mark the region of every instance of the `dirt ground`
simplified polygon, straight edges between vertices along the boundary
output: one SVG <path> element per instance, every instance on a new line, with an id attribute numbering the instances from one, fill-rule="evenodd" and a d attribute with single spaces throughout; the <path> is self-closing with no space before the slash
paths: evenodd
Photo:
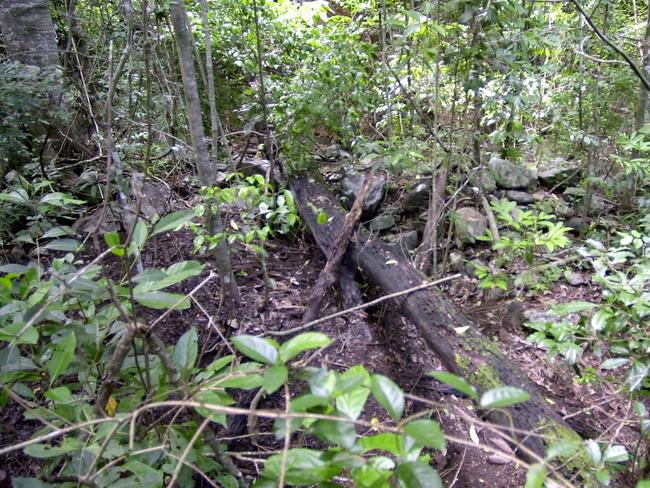
<path id="1" fill-rule="evenodd" d="M 449 443 L 446 453 L 432 453 L 435 465 L 448 487 L 519 487 L 525 484 L 525 472 L 506 459 L 484 453 L 480 446 L 489 445 L 499 449 L 509 449 L 486 431 L 476 428 L 476 435 L 470 435 L 470 423 L 458 414 L 462 411 L 471 419 L 476 417 L 467 400 L 446 389 L 424 373 L 441 368 L 440 363 L 427 348 L 414 327 L 404 319 L 388 304 L 328 321 L 318 328 L 333 340 L 332 344 L 317 354 L 308 355 L 304 363 L 341 370 L 362 362 L 369 371 L 391 377 L 410 395 L 405 414 L 410 416 L 426 407 L 414 398 L 426 398 L 444 406 L 437 410 L 437 417 L 446 433 L 467 441 L 468 445 Z M 203 347 L 200 360 L 204 365 L 227 350 L 215 327 L 224 335 L 256 334 L 285 330 L 298 325 L 312 287 L 325 265 L 324 258 L 308 235 L 300 235 L 293 239 L 279 238 L 268 241 L 268 272 L 275 286 L 269 292 L 268 305 L 263 302 L 264 281 L 258 257 L 244 251 L 233 253 L 233 265 L 242 296 L 241 306 L 236 309 L 219 308 L 218 279 L 210 282 L 196 293 L 195 298 L 200 305 L 181 312 L 173 312 L 156 326 L 156 331 L 167 344 L 173 344 L 192 326 L 197 327 Z M 586 438 L 604 437 L 633 449 L 637 437 L 632 425 L 619 427 L 624 419 L 632 418 L 631 405 L 615 392 L 596 384 L 582 385 L 571 381 L 572 376 L 561 363 L 548 360 L 546 352 L 525 341 L 525 331 L 511 332 L 496 338 L 509 358 L 522 368 L 573 427 Z M 145 267 L 163 267 L 182 260 L 198 259 L 206 264 L 204 274 L 174 287 L 171 291 L 187 293 L 198 285 L 214 267 L 211 259 L 193 256 L 193 234 L 187 230 L 155 237 L 143 255 Z M 494 330 L 512 296 L 489 302 L 469 279 L 447 286 L 445 291 L 488 335 Z M 260 421 L 257 445 L 253 444 L 241 418 L 222 434 L 229 442 L 231 452 L 246 474 L 256 475 L 260 468 L 251 452 L 273 451 L 279 447 L 272 436 L 264 435 L 265 423 Z M 11 402 L 0 411 L 0 434 L 4 445 L 28 439 L 39 426 L 39 422 L 24 419 L 22 406 Z M 560 301 L 594 297 L 594 291 L 588 286 L 576 289 L 558 281 L 550 291 L 524 300 L 524 307 L 543 308 Z M 12 475 L 37 475 L 39 463 L 18 452 L 0 459 L 1 469 Z M 333 290 L 324 302 L 321 317 L 340 310 L 337 294 Z M 273 396 L 260 401 L 258 407 L 282 407 L 282 402 Z M 364 416 L 385 418 L 380 408 L 372 402 Z M 249 407 L 252 396 L 239 397 L 241 407 Z M 376 291 L 370 287 L 366 289 L 367 300 L 377 297 Z M 144 311 L 143 320 L 153 320 L 159 315 Z"/>

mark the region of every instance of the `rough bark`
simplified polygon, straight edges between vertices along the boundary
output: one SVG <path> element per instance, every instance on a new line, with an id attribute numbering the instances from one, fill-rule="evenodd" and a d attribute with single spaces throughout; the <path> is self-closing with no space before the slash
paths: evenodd
<path id="1" fill-rule="evenodd" d="M 187 14 L 183 0 L 173 0 L 170 5 L 170 12 L 178 54 L 183 84 L 190 134 L 197 162 L 197 171 L 202 186 L 212 187 L 216 181 L 216 169 L 208 154 L 198 89 L 191 48 L 193 43 L 187 25 Z M 229 247 L 225 239 L 221 239 L 216 251 L 215 261 L 220 275 L 222 299 L 229 298 L 238 306 L 240 300 L 239 293 L 232 270 Z M 211 202 L 206 207 L 206 226 L 209 233 L 213 235 L 223 232 L 223 226 L 217 202 Z"/>
<path id="2" fill-rule="evenodd" d="M 428 346 L 437 356 L 449 371 L 465 377 L 482 392 L 497 386 L 513 386 L 527 391 L 531 397 L 530 401 L 507 409 L 515 428 L 547 435 L 556 438 L 580 438 L 554 411 L 535 386 L 518 367 L 512 364 L 491 340 L 482 336 L 474 324 L 440 293 L 432 290 L 422 290 L 406 296 L 396 303 L 401 313 L 414 323 Z M 367 233 L 359 231 L 350 246 L 350 255 L 367 277 L 388 294 L 402 291 L 425 281 L 426 277 L 408 263 L 392 252 L 388 246 L 379 241 L 369 238 Z M 330 256 L 335 238 L 343 224 L 343 214 L 333 198 L 316 181 L 298 177 L 290 183 L 300 213 L 325 255 Z M 544 456 L 545 444 L 537 437 L 523 438 L 518 439 L 531 451 L 540 456 Z M 501 412 L 489 411 L 484 413 L 488 419 L 502 425 L 510 426 L 509 418 Z M 313 208 L 323 209 L 329 215 L 329 223 L 318 226 Z"/>
<path id="3" fill-rule="evenodd" d="M 42 69 L 51 69 L 59 67 L 59 62 L 56 37 L 54 26 L 50 12 L 50 2 L 46 0 L 0 0 L 0 28 L 8 58 L 17 60 L 24 64 L 36 66 Z"/>
<path id="4" fill-rule="evenodd" d="M 345 217 L 343 227 L 335 241 L 332 251 L 328 258 L 325 268 L 318 279 L 307 302 L 307 307 L 302 319 L 303 323 L 308 323 L 318 318 L 323 299 L 328 289 L 336 283 L 339 273 L 339 269 L 346 253 L 347 247 L 356 226 L 359 221 L 370 187 L 372 180 L 372 172 L 365 179 L 363 186 L 350 211 Z"/>

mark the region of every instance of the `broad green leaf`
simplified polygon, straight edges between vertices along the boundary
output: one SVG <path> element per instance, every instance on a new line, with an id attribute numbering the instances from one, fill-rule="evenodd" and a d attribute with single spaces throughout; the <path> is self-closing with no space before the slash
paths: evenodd
<path id="1" fill-rule="evenodd" d="M 328 217 L 327 213 L 321 210 L 318 213 L 317 218 L 317 222 L 319 225 L 323 225 L 328 222 Z"/>
<path id="2" fill-rule="evenodd" d="M 120 236 L 118 232 L 114 231 L 109 231 L 111 232 L 106 232 L 104 235 L 104 239 L 106 243 L 109 247 L 112 247 L 119 246 L 121 241 L 120 240 Z"/>
<path id="3" fill-rule="evenodd" d="M 134 288 L 134 293 L 137 294 L 159 290 L 180 282 L 190 277 L 196 276 L 200 275 L 205 266 L 196 261 L 183 261 L 170 266 L 163 271 L 153 270 L 146 270 L 136 276 L 138 283 Z"/>
<path id="4" fill-rule="evenodd" d="M 229 395 L 222 391 L 216 390 L 211 390 L 209 391 L 203 391 L 197 394 L 195 398 L 196 401 L 209 405 L 220 406 L 226 406 L 231 405 L 235 402 Z M 227 428 L 227 421 L 225 413 L 220 413 L 209 408 L 200 407 L 195 410 L 205 418 L 211 417 L 215 421 Z"/>
<path id="5" fill-rule="evenodd" d="M 0 193 L 0 201 L 5 201 L 16 204 L 20 204 L 24 205 L 29 203 L 29 197 L 27 193 L 24 189 L 20 188 L 16 190 L 8 193 Z"/>
<path id="6" fill-rule="evenodd" d="M 603 362 L 600 367 L 601 369 L 608 370 L 616 369 L 620 367 L 629 363 L 631 359 L 627 358 L 612 358 Z"/>
<path id="7" fill-rule="evenodd" d="M 178 341 L 174 349 L 173 358 L 176 365 L 179 369 L 185 378 L 195 365 L 198 352 L 198 336 L 195 328 L 193 326 L 191 329 L 184 333 Z"/>
<path id="8" fill-rule="evenodd" d="M 63 455 L 67 452 L 67 449 L 61 446 L 50 446 L 42 444 L 35 444 L 25 447 L 24 452 L 29 456 L 34 457 L 40 459 L 46 459 Z"/>
<path id="9" fill-rule="evenodd" d="M 634 391 L 640 388 L 643 383 L 644 379 L 647 377 L 650 370 L 650 363 L 645 363 L 641 361 L 635 361 L 632 366 L 629 370 L 627 374 L 627 382 L 630 386 L 630 390 Z"/>
<path id="10" fill-rule="evenodd" d="M 404 442 L 403 437 L 396 434 L 388 433 L 381 433 L 375 435 L 365 436 L 360 439 L 359 444 L 362 448 L 364 452 L 376 450 L 386 451 L 397 456 L 401 455 L 404 450 Z"/>
<path id="11" fill-rule="evenodd" d="M 80 242 L 74 239 L 56 239 L 49 242 L 43 246 L 43 248 L 52 250 L 59 251 L 75 252 L 81 246 Z"/>
<path id="12" fill-rule="evenodd" d="M 442 482 L 437 472 L 427 464 L 420 461 L 401 463 L 397 470 L 396 476 L 398 482 L 398 486 L 405 488 L 443 488 Z"/>
<path id="13" fill-rule="evenodd" d="M 565 458 L 573 455 L 579 450 L 580 446 L 579 442 L 566 441 L 559 441 L 553 443 L 548 447 L 546 455 L 546 460 L 549 461 L 559 457 L 560 458 Z"/>
<path id="14" fill-rule="evenodd" d="M 336 399 L 336 409 L 352 420 L 357 420 L 362 412 L 370 392 L 369 388 L 363 387 L 358 387 L 348 392 L 340 395 Z"/>
<path id="15" fill-rule="evenodd" d="M 597 311 L 592 317 L 590 324 L 592 331 L 598 332 L 604 330 L 607 324 L 608 319 L 612 316 L 612 312 L 606 309 Z"/>
<path id="16" fill-rule="evenodd" d="M 136 225 L 133 234 L 130 247 L 132 248 L 134 247 L 138 250 L 142 250 L 143 247 L 148 237 L 148 228 L 147 224 L 143 221 L 139 220 Z M 133 249 L 130 250 L 133 252 Z"/>
<path id="17" fill-rule="evenodd" d="M 13 488 L 54 488 L 58 485 L 47 483 L 36 478 L 19 477 L 15 477 L 11 480 Z"/>
<path id="18" fill-rule="evenodd" d="M 76 337 L 73 331 L 66 336 L 54 347 L 54 351 L 51 358 L 47 364 L 47 368 L 50 375 L 50 385 L 63 373 L 70 363 L 74 355 L 76 347 Z"/>
<path id="19" fill-rule="evenodd" d="M 371 378 L 371 390 L 373 395 L 376 399 L 387 411 L 395 421 L 400 419 L 404 410 L 404 396 L 401 390 L 393 381 L 386 377 L 381 375 L 373 375 Z"/>
<path id="20" fill-rule="evenodd" d="M 480 405 L 485 408 L 500 408 L 522 403 L 530 399 L 530 395 L 523 390 L 512 387 L 499 387 L 487 391 L 481 396 Z"/>
<path id="21" fill-rule="evenodd" d="M 155 309 L 168 309 L 173 307 L 176 310 L 184 310 L 190 308 L 191 304 L 190 300 L 184 295 L 173 293 L 158 291 L 153 291 L 151 292 L 146 292 L 134 293 L 134 297 L 137 302 L 147 307 Z"/>
<path id="22" fill-rule="evenodd" d="M 24 323 L 17 322 L 1 329 L 0 330 L 0 341 L 10 342 L 15 341 L 15 344 L 36 344 L 38 341 L 39 334 L 37 329 L 32 325 L 26 328 Z"/>
<path id="23" fill-rule="evenodd" d="M 621 445 L 612 445 L 607 448 L 603 454 L 603 461 L 611 463 L 619 463 L 627 461 L 629 459 L 629 455 L 625 447 Z"/>
<path id="24" fill-rule="evenodd" d="M 61 237 L 67 235 L 73 235 L 74 231 L 71 227 L 67 226 L 58 226 L 50 229 L 41 236 L 41 239 L 45 239 L 56 238 Z"/>
<path id="25" fill-rule="evenodd" d="M 281 359 L 285 363 L 306 350 L 315 349 L 326 346 L 331 343 L 331 340 L 324 334 L 317 332 L 307 332 L 299 335 L 282 344 L 279 351 Z"/>
<path id="26" fill-rule="evenodd" d="M 602 454 L 598 442 L 592 439 L 585 442 L 585 450 L 593 466 L 597 466 L 601 463 L 602 459 Z"/>
<path id="27" fill-rule="evenodd" d="M 428 446 L 440 450 L 444 450 L 446 445 L 444 433 L 442 431 L 438 422 L 431 420 L 421 419 L 409 422 L 404 428 L 404 432 L 418 442 L 422 446 Z"/>
<path id="28" fill-rule="evenodd" d="M 525 488 L 543 488 L 547 472 L 547 469 L 545 465 L 541 463 L 537 463 L 530 466 L 526 474 L 526 479 Z"/>
<path id="29" fill-rule="evenodd" d="M 448 372 L 442 371 L 433 371 L 426 374 L 437 380 L 450 386 L 474 400 L 479 400 L 478 394 L 475 388 L 463 378 Z"/>
<path id="30" fill-rule="evenodd" d="M 278 351 L 271 343 L 264 339 L 255 336 L 247 335 L 232 337 L 232 344 L 242 353 L 253 360 L 264 363 L 273 365 L 277 364 L 278 358 Z"/>
<path id="31" fill-rule="evenodd" d="M 328 420 L 320 420 L 312 425 L 312 430 L 320 439 L 329 443 L 337 445 L 346 449 L 350 449 L 354 446 L 356 439 L 356 432 L 354 426 L 350 423 L 340 421 Z"/>
<path id="32" fill-rule="evenodd" d="M 323 454 L 317 450 L 298 448 L 300 449 L 290 449 L 287 454 L 286 467 L 286 483 L 290 485 L 297 485 L 301 486 L 318 484 L 326 481 L 341 472 L 341 468 L 334 467 L 329 463 L 322 459 Z M 263 474 L 264 477 L 270 479 L 279 479 L 281 469 L 283 462 L 283 455 L 279 454 L 270 457 L 265 464 Z"/>
<path id="33" fill-rule="evenodd" d="M 217 359 L 211 363 L 206 368 L 206 370 L 218 372 L 226 366 L 231 364 L 234 358 L 234 355 L 228 355 Z"/>
<path id="34" fill-rule="evenodd" d="M 286 381 L 288 377 L 288 368 L 284 365 L 276 365 L 268 368 L 264 374 L 264 388 L 267 393 L 273 393 L 283 385 Z"/>
<path id="35" fill-rule="evenodd" d="M 163 232 L 172 231 L 192 221 L 195 215 L 193 210 L 185 210 L 172 213 L 165 216 L 157 222 L 151 235 L 155 235 Z"/>
<path id="36" fill-rule="evenodd" d="M 563 315 L 591 310 L 597 306 L 596 304 L 590 302 L 582 301 L 573 301 L 562 304 L 559 304 L 552 307 L 552 310 L 556 313 Z"/>
<path id="37" fill-rule="evenodd" d="M 643 480 L 638 483 L 636 488 L 650 488 L 650 480 Z"/>

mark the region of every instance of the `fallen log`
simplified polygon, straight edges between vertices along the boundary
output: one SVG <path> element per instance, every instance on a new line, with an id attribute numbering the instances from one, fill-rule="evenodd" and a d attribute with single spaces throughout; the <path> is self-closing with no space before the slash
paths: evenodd
<path id="1" fill-rule="evenodd" d="M 542 458 L 545 454 L 545 447 L 555 440 L 581 440 L 579 436 L 551 407 L 537 388 L 518 367 L 512 364 L 493 341 L 483 336 L 473 323 L 439 292 L 433 289 L 427 289 L 414 292 L 395 300 L 400 312 L 414 323 L 427 345 L 449 371 L 464 377 L 478 388 L 480 393 L 499 386 L 513 386 L 527 391 L 531 397 L 529 401 L 508 408 L 506 413 L 493 410 L 484 412 L 484 417 L 493 422 L 513 429 L 510 435 L 526 448 L 516 451 L 522 458 L 532 459 L 524 450 L 528 450 Z M 348 250 L 355 263 L 368 278 L 388 294 L 400 292 L 427 281 L 427 278 L 378 239 L 371 239 L 365 231 L 358 231 Z M 345 215 L 332 195 L 316 180 L 305 177 L 299 177 L 288 182 L 300 214 L 326 257 L 330 256 L 336 236 L 341 232 Z M 322 225 L 317 223 L 317 215 L 321 209 L 328 214 L 328 222 Z M 522 435 L 521 432 L 532 432 L 545 436 L 544 440 L 538 436 Z"/>

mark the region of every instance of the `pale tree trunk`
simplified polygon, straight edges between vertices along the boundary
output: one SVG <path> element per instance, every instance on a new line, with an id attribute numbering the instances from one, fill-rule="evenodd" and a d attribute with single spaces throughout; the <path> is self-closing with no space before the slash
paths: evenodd
<path id="1" fill-rule="evenodd" d="M 170 12 L 177 48 L 181 72 L 191 139 L 197 162 L 197 170 L 201 186 L 212 187 L 216 181 L 216 170 L 209 157 L 204 132 L 199 95 L 193 61 L 191 34 L 188 29 L 187 14 L 183 0 L 175 0 L 170 3 Z M 216 262 L 221 282 L 221 292 L 222 300 L 228 296 L 237 306 L 240 300 L 239 293 L 234 277 L 230 258 L 229 247 L 225 239 L 221 239 L 216 251 Z M 211 201 L 206 206 L 206 223 L 207 231 L 212 235 L 223 233 L 223 226 L 217 202 Z"/>
<path id="2" fill-rule="evenodd" d="M 50 98 L 51 108 L 60 108 L 63 91 L 63 82 L 58 53 L 56 34 L 50 11 L 50 2 L 46 0 L 0 0 L 0 32 L 5 48 L 8 59 L 39 68 L 43 74 L 51 75 Z M 54 132 L 53 127 L 40 127 L 35 130 L 35 135 L 43 137 L 45 141 L 42 156 L 52 161 L 56 156 L 57 152 L 52 145 L 51 138 Z M 43 161 L 41 159 L 41 167 L 44 171 Z"/>
<path id="3" fill-rule="evenodd" d="M 0 28 L 8 57 L 19 61 L 24 64 L 36 66 L 44 70 L 59 69 L 59 63 L 56 36 L 53 22 L 51 16 L 48 0 L 0 0 Z"/>
<path id="4" fill-rule="evenodd" d="M 649 93 L 645 84 L 642 81 L 640 84 L 634 128 L 636 133 L 646 124 L 649 98 Z M 650 78 L 650 0 L 649 0 L 645 34 L 644 38 L 641 44 L 642 72 L 646 79 Z M 635 174 L 629 174 L 626 178 L 626 183 L 622 201 L 622 206 L 624 210 L 629 210 L 632 206 L 637 183 Z M 636 158 L 640 156 L 638 151 L 634 151 L 631 157 Z"/>

